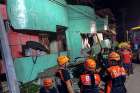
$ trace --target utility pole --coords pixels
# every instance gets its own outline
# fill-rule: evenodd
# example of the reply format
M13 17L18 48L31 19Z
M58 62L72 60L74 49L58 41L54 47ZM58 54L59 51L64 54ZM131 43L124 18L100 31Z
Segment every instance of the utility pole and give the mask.
M2 50L2 53L3 57L6 70L6 75L8 84L9 92L10 93L20 93L20 91L16 77L15 71L13 63L13 59L12 58L10 49L9 44L7 37L7 35L4 24L1 14L0 12L0 34L1 34L0 38Z

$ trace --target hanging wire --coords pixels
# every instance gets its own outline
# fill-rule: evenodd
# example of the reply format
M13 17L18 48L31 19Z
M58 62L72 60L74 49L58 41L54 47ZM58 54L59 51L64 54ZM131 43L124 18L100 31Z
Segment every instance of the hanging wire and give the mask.
M27 80L30 80L33 72L34 70L35 65L37 61L38 56L35 56L35 60L33 56L32 56L33 65L31 71L31 73L29 75L29 79Z

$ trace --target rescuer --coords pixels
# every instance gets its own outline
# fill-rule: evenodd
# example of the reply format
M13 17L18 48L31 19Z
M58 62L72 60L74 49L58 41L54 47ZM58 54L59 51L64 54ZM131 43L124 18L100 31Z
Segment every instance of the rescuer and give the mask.
M126 79L126 73L125 69L121 66L119 65L120 63L119 64L120 59L120 55L119 54L115 52L111 52L109 55L109 61L108 61L110 66L107 70L107 75L105 79L107 83L106 89L105 93L126 93L126 89L124 84Z
M73 89L71 80L70 75L67 69L68 61L69 63L69 58L67 56L63 55L62 55L58 57L57 60L59 67L58 71L56 73L56 82L57 88L59 92L60 93L74 93L74 90Z
M127 72L128 76L130 74L133 74L132 59L132 51L131 53L130 49L126 48L124 48L122 52L121 51L122 60L124 67Z
M99 93L99 89L100 79L101 81L99 74L96 73L95 75L96 64L95 60L91 59L87 59L85 62L84 67L85 65L85 70L80 76L79 85L81 93Z

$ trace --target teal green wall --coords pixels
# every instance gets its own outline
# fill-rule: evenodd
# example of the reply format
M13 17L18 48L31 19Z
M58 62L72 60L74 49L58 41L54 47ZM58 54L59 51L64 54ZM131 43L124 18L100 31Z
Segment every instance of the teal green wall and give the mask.
M61 5L55 3L54 0L22 0L7 0L7 10L11 25L16 29L31 29L47 31L51 31L55 32L56 30L56 25L67 26L68 26L68 21L66 8ZM63 0L55 0L61 2L62 4L66 4L67 3Z
M104 30L104 25L105 19L101 18L97 16L96 23L97 30L98 32L102 30Z
M95 14L93 9L89 7L85 6L75 5L69 5L68 9L67 7L68 11L69 21L69 25L67 33L68 41L68 45L70 52L70 56L73 58L80 56L82 54L80 53L82 46L82 39L80 35L82 33L89 33L90 31L91 22L95 20Z
M21 1L19 0L8 0L8 13L12 26L16 29L33 29L37 30L54 31L55 33L56 29L56 25L67 26L68 28L66 32L67 41L68 49L68 54L72 59L76 57L80 56L80 52L82 45L81 37L80 34L83 33L89 33L90 31L91 22L93 21L97 21L95 20L96 16L94 11L95 10L91 8L86 6L74 5L69 5L66 7L61 7L64 5L58 5L47 0L43 0L40 2L39 0L20 0L26 2L25 3L25 6L26 4L28 10L24 11L20 8L19 7L18 1ZM32 75L31 73L32 69L33 65L33 62L31 57L19 58L14 60L16 73L17 75L18 80L23 82L27 82L31 80L35 79L38 73L45 70L46 69L54 66L57 65L56 60L58 56L57 52L52 54L50 54L43 56L38 57L36 64L35 63ZM65 4L66 3L62 0L58 0L62 2L61 3ZM19 13L24 14L26 19L23 18L25 17L19 14ZM67 52L64 52L64 54L67 54ZM99 25L99 29L100 27L102 25ZM30 78L30 73L31 75L31 77Z
M15 62L15 67L16 73L18 80L23 82L27 82L36 78L39 72L41 72L48 68L52 67L56 65L57 65L57 61L56 61L58 56L57 52L56 54L50 54L42 56L39 56L37 59L36 64L33 64L33 62L32 57L27 57L15 59L14 64ZM61 56L63 54L67 55L67 52L61 52ZM33 71L32 69L33 67Z

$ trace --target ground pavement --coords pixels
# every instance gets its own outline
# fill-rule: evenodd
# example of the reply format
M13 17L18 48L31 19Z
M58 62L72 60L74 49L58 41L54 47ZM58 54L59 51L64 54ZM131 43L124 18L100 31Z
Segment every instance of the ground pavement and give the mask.
M134 74L129 76L126 82L127 92L128 93L140 93L140 64L135 64L133 65L134 69Z

